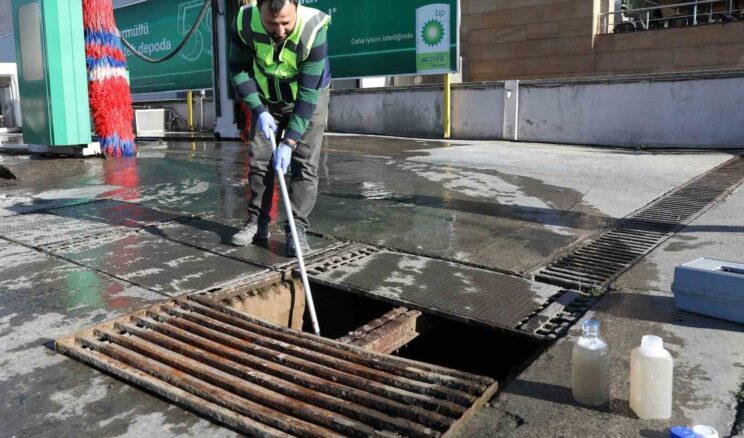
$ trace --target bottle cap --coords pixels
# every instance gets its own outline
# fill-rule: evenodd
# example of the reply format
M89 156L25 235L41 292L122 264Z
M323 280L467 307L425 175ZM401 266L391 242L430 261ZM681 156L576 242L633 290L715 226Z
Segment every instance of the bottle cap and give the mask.
M719 438L719 435L716 429L710 426L704 425L695 425L692 429L698 438Z
M663 349L663 341L661 337L650 335L646 335L642 337L641 349L642 348L645 350L657 351Z
M600 326L600 322L594 319L590 319L585 321L582 324L582 332L585 334L598 334L599 332Z
M670 429L669 438L696 438L696 435L694 431L688 427L684 426L677 426Z

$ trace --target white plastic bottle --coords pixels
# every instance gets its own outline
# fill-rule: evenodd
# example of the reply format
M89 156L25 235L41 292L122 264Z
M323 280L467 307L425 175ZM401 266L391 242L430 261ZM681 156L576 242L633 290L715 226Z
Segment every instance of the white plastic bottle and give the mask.
M630 408L642 419L670 419L672 412L673 364L673 359L670 353L663 348L663 340L656 336L643 336L641 346L631 351L630 390Z
M578 402L586 405L595 406L603 405L609 401L609 355L607 343L601 338L599 332L601 322L591 319L582 323L582 334L573 347L572 356L572 391L574 399Z

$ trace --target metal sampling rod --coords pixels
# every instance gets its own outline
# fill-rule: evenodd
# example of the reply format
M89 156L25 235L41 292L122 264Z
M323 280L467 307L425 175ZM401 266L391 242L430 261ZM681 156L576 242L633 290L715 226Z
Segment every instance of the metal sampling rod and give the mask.
M307 276L302 252L297 235L291 204L285 181L284 174L280 169L276 169L276 174L279 180L280 187L287 217L291 233L300 270L302 282L305 290L306 300L309 307L310 314L314 332L317 336L321 336L313 299ZM272 149L276 150L276 140L273 130L270 135L270 140L272 145Z

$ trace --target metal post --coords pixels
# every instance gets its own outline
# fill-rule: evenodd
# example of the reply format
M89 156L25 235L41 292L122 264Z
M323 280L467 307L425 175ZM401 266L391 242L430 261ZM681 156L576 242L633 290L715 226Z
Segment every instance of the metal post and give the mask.
M650 29L650 11L647 10L646 13L646 22L645 29L648 30Z
M228 74L229 69L227 55L229 43L229 32L231 15L229 5L237 3L224 0L215 0L215 5L213 11L222 10L223 14L213 13L216 23L213 34L215 41L215 52L213 57L214 73L214 92L215 114L214 127L215 135L222 138L240 138L240 133L235 122L233 109L234 101L228 96L228 89L231 83Z
M193 131L194 130L193 119L193 94L191 90L190 90L188 91L187 92L187 119L189 130Z
M204 130L204 108L203 101L206 95L206 90L200 90L199 93L199 101L200 105L199 112L200 120L199 126L199 130Z
M697 25L698 24L697 21L698 5L697 0L695 0L695 3L693 13L693 25Z
M444 138L448 140L451 136L451 73L444 74L444 96L443 100L444 110Z

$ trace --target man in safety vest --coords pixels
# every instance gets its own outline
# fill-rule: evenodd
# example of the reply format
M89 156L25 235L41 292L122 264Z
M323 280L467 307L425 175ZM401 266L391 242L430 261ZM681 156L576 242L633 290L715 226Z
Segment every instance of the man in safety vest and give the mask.
M299 242L303 253L309 249L305 234L309 224L307 217L313 209L317 197L319 156L327 118L331 75L327 47L327 28L331 17L318 10L300 5L297 0L258 0L256 5L248 4L239 10L231 32L230 73L237 98L245 102L252 112L254 122L249 136L251 141L250 152L251 157L249 218L243 229L232 237L232 244L241 246L268 239L275 170L280 168L285 174L291 165L290 196ZM287 254L293 257L297 254L286 222ZM273 154L269 138L273 130L282 141Z

